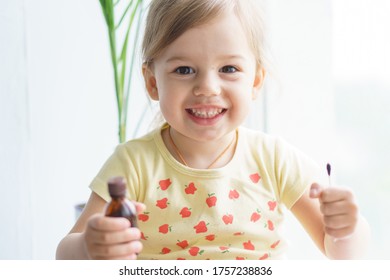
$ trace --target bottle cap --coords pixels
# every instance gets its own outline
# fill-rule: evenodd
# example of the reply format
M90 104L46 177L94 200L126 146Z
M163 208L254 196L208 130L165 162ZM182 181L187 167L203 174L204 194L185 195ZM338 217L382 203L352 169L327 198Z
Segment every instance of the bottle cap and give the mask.
M108 187L110 196L118 197L119 196L125 196L126 192L126 182L125 178L119 176L117 177L113 177L108 180Z

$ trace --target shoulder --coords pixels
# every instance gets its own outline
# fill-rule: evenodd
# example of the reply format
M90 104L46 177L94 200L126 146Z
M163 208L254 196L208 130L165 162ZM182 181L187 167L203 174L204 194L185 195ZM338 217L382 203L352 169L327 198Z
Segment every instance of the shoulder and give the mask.
M119 155L120 157L135 158L142 155L144 156L156 150L157 146L155 141L160 131L160 127L138 138L132 139L124 143L118 145L115 150L115 154Z
M160 128L157 128L138 138L132 139L126 142L119 145L120 146L122 146L127 149L129 148L133 148L147 146L153 144L153 142L156 136L160 131Z
M262 150L263 152L266 151L273 154L276 157L283 157L289 154L295 154L304 156L304 153L297 148L282 137L275 135L269 134L259 131L251 129L244 127L240 127L240 136L245 144L250 148L257 151Z
M240 127L240 136L242 144L246 148L247 152L254 154L259 154L259 152L262 156L273 157L278 156L284 150L294 149L293 147L280 137L275 135L264 133L264 132L251 129L244 127Z
M255 144L270 145L274 145L276 140L278 138L274 136L263 132L261 131L255 130L245 127L240 127L239 130L239 135L243 142L247 142L249 144Z
M318 164L311 158L301 150L291 144L283 138L279 136L264 133L264 132L257 131L246 128L240 128L240 132L242 137L242 146L245 152L253 155L258 162L274 172L276 172L277 177L281 176L285 177L288 173L297 174L306 170L310 172L314 170L318 171Z

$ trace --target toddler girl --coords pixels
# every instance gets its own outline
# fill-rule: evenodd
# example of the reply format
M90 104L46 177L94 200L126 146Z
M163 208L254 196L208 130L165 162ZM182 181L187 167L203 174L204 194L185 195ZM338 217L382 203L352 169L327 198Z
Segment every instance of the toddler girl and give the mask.
M291 210L322 252L330 258L358 258L367 246L368 227L360 216L351 191L337 187L325 188L318 184L321 171L310 159L280 139L241 126L248 114L252 101L258 97L265 75L262 41L262 25L253 0L153 0L147 18L143 50L144 58L143 73L147 90L151 99L158 101L166 123L143 137L121 144L107 161L91 184L92 193L84 211L71 232L61 242L57 251L57 258L90 259L277 259L285 257L286 243L280 231L284 208ZM129 197L137 201L139 228L130 228L127 219L105 217L101 214L108 198L107 180L115 175L127 178Z

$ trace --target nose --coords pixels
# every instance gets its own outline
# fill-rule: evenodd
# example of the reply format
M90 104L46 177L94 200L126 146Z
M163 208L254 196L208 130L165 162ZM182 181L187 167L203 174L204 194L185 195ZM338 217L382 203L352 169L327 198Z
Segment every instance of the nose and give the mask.
M214 73L208 72L206 73L199 73L193 90L194 95L197 96L203 95L206 96L215 96L220 94L221 93L221 89L218 78Z

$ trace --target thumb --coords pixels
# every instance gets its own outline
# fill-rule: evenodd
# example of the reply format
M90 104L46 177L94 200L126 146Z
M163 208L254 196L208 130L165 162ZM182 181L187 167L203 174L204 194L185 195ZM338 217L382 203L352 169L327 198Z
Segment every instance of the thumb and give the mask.
M310 198L319 198L321 194L322 190L323 192L323 187L317 183L313 183L310 188Z
M146 205L142 203L136 201L132 201L134 204L136 208L137 213L139 214L145 211L146 207Z

